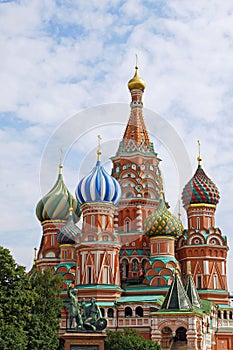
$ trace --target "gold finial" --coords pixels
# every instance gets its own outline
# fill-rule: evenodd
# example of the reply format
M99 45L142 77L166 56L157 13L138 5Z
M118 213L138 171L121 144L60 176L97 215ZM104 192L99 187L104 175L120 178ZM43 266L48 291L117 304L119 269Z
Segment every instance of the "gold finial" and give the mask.
M135 54L136 58L136 64L135 68L137 71L138 67L138 56L139 55Z
M60 157L59 170L59 174L62 174L62 170L63 166L62 161L63 163L63 151L61 147L60 150Z
M163 186L162 175L159 182L160 182L160 199L164 199L164 195Z
M181 222L181 212L180 199L178 202L178 218Z
M70 203L69 211L69 215L70 217L73 213L73 200L71 196L69 202L70 202L69 205Z
M179 273L179 265L177 262L175 269L174 273L176 274L174 275L178 275Z
M100 146L100 142L102 138L101 139L101 135L99 135L97 136L98 140L98 145L97 156L97 160L100 161L101 153Z
M202 159L200 155L200 142L198 139L197 143L198 141L198 155L197 159L198 163L198 166L201 166L201 163Z
M37 249L35 246L34 251L34 265L36 265L37 257Z
M189 261L187 261L187 274L190 275L191 275L191 262Z

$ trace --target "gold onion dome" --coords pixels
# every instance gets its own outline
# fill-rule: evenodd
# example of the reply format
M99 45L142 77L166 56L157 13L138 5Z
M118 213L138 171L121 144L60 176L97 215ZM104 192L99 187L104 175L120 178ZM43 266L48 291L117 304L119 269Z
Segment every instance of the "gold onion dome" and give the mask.
M73 219L75 223L78 221L81 215L81 212L79 204L69 191L66 186L63 179L62 172L62 163L59 166L59 173L58 178L55 184L51 190L41 199L37 205L36 209L36 213L38 220L42 222L48 220L67 220L69 216L69 211L70 205L72 202L73 215Z
M183 226L180 220L168 210L164 200L165 199L161 198L158 206L154 212L145 220L144 227L145 234L149 237L164 236L170 236L177 237L181 235L183 231Z
M144 90L146 86L145 82L139 77L138 72L138 68L136 65L135 69L135 73L134 77L130 80L129 79L128 86L129 90L138 89L144 91Z

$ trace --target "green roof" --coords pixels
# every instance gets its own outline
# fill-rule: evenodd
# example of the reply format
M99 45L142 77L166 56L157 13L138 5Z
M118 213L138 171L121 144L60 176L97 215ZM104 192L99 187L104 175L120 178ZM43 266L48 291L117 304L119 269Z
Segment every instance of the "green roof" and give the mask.
M217 307L220 309L232 309L233 311L233 306L224 304L217 304Z
M228 291L227 290L213 289L204 289L206 290L202 289L198 289L198 292L199 294L204 293L212 293L216 294L216 293L221 294L225 294L227 293L228 295Z
M120 291L123 291L121 287L115 285L101 284L88 284L84 285L77 285L76 284L75 289L79 290L77 289L116 289Z
M124 291L129 292L135 291L139 293L140 292L153 292L153 291L157 293L159 292L163 292L163 293L167 291L169 287L167 286L158 286L160 287L154 286L149 286L144 284L141 284L137 285L133 285L124 287Z
M213 303L211 301L204 299L199 300L201 301L201 309L206 313L210 313L211 311L211 310Z
M200 308L201 306L200 302L200 298L197 291L195 284L193 280L193 278L191 274L189 274L185 290L186 290L188 296L190 300L192 305Z
M162 256L158 255L160 256L152 257L151 256L150 260L151 265L153 262L159 260L157 261L161 261L162 260L165 264L171 261L176 263L177 265L177 261L175 257L171 256L167 257L168 256Z
M162 306L161 309L172 310L187 310L185 311L192 309L192 305L178 274L175 274L173 281L165 298Z
M161 305L164 298L162 295L150 295L146 294L148 295L137 295L121 296L116 302L117 304L130 303L135 303L133 302L142 303L146 303L148 302L157 303L160 305Z
M75 266L77 264L73 263L62 263L58 264L55 268L56 271L58 268L65 266L63 267L66 267L69 271L70 268Z

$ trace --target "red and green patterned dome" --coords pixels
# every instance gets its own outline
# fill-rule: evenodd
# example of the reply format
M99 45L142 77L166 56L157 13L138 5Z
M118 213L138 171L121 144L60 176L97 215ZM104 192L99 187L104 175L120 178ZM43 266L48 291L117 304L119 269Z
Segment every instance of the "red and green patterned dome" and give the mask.
M217 187L209 177L205 173L200 164L198 167L194 175L184 188L182 193L182 197L183 205L187 206L191 204L209 204L216 205L219 201L220 197L219 192Z
M180 220L171 213L167 208L163 198L161 198L158 206L154 212L148 217L147 218L144 223L144 228L145 234L149 237L164 236L170 236L177 237L181 235L183 231L183 226Z

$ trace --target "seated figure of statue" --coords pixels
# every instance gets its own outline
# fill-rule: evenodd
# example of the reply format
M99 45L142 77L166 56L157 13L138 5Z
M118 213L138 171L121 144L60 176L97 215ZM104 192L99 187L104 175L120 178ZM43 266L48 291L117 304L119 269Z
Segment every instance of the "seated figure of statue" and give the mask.
M96 302L95 298L93 298L92 297L90 306L87 307L87 317L85 321L84 322L84 326L88 326L89 329L89 327L94 331L96 331L96 324L98 320L102 318L102 315L99 307Z

